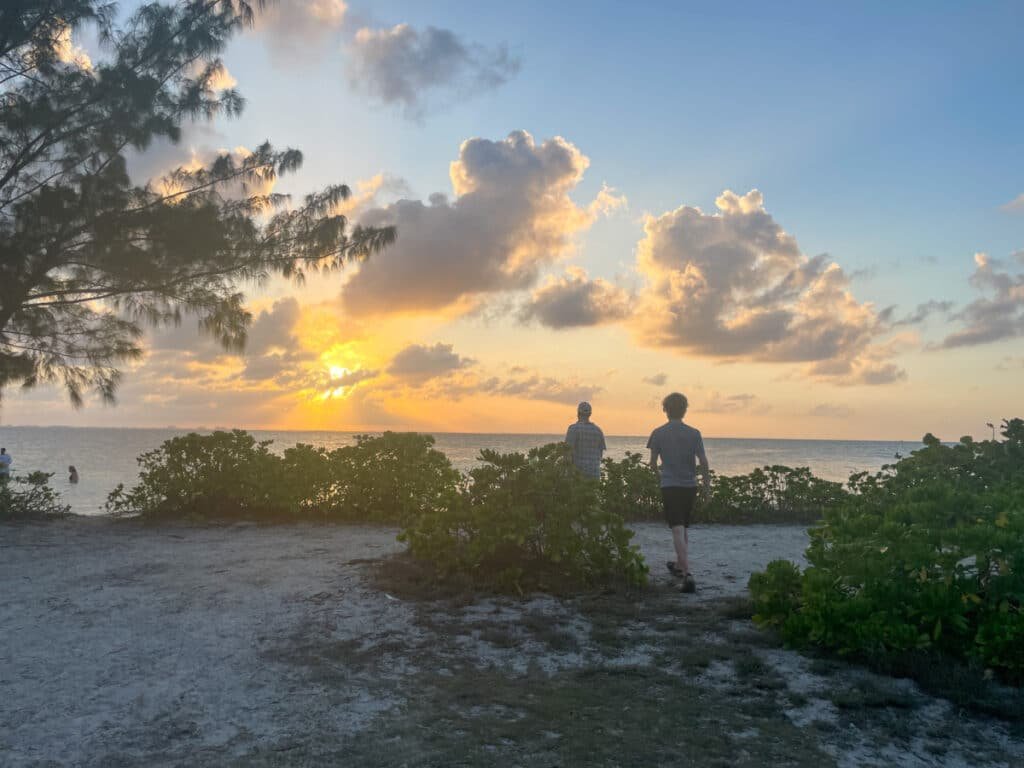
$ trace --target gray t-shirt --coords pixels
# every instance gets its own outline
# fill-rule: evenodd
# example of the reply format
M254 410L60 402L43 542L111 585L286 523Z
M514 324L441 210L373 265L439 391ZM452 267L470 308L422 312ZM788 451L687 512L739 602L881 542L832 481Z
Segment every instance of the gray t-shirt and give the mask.
M701 434L698 430L680 421L671 420L665 424L655 429L648 440L647 447L653 451L657 457L661 456L660 487L697 487L696 460L699 456L706 461L706 456Z

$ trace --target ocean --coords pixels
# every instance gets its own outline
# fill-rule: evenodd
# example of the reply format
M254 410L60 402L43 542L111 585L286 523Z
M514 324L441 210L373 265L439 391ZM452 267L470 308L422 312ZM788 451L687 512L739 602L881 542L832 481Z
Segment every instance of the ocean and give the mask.
M0 427L0 443L13 457L12 471L18 475L37 470L56 473L50 483L62 493L64 501L78 514L103 514L106 497L119 482L130 488L138 476L137 456L158 447L163 441L190 430L156 429L41 427ZM894 441L860 441L708 438L704 440L712 469L721 474L743 474L763 465L780 464L795 467L805 466L821 477L844 482L852 472L875 470L920 446L914 443ZM435 433L437 448L446 454L458 470L467 471L475 465L481 448L491 448L504 452L521 451L560 439L564 435ZM281 451L300 442L333 449L354 442L355 432L315 431L250 431L259 440L273 440L272 450ZM608 436L608 456L619 459L629 451L644 453L647 436ZM76 485L69 484L67 466L76 465L81 481Z

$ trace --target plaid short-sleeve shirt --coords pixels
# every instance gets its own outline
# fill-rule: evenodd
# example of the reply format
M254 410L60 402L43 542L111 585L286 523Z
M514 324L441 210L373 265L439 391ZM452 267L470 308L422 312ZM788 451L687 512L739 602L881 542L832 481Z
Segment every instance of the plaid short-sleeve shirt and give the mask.
M572 448L574 464L587 476L597 479L601 477L601 460L603 453L607 448L602 430L595 424L582 420L569 426L565 440Z

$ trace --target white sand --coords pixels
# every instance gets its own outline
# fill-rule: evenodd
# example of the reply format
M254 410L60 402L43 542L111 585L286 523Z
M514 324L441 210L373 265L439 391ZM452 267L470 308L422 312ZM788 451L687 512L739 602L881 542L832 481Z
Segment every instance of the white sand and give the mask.
M557 653L538 643L499 648L480 639L480 625L540 612L579 638L587 635L587 622L561 601L541 596L528 601L484 600L446 618L455 634L432 637L415 621L417 606L373 590L365 582L363 560L399 551L393 529L313 526L143 527L93 518L75 518L44 525L0 525L0 765L213 765L263 749L287 750L289 743L314 738L327 742L355 733L403 700L405 677L417 671L417 654L402 651L428 642L443 645L452 661L522 671L532 665L549 672L592 662L586 646ZM744 593L749 575L779 556L800 562L807 535L801 527L746 526L693 529L690 541L699 594L682 598L700 601ZM828 683L813 679L799 655L775 650L764 659L795 679L796 686L812 697L807 706L789 715L800 726L832 714L814 698ZM325 640L352 651L383 654L387 660L369 680L367 667L318 657L318 668L287 662L314 640L322 647ZM658 581L671 580L663 563L672 557L671 540L663 525L636 525L638 542ZM846 741L831 747L839 755L845 742L863 758L898 765L891 753ZM1024 749L998 725L984 724L989 737L1024 759ZM636 647L620 663L649 664L648 648ZM709 673L717 686L728 678L729 669L712 668ZM962 765L951 757L932 765Z

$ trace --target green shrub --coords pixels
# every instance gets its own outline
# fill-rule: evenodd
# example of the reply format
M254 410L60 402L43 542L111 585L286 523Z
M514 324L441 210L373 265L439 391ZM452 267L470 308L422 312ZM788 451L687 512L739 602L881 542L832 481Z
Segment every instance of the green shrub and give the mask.
M728 476L713 474L710 496L695 510L695 521L709 523L814 523L821 519L824 511L840 503L846 494L841 483L816 478L807 467L791 468L779 464L756 469L746 475Z
M606 509L619 515L627 521L660 520L663 514L659 482L657 476L639 453L627 452L625 458L619 461L607 457L602 461L604 469L600 486L602 498Z
M400 536L415 557L431 562L441 578L468 578L475 585L515 591L536 588L559 590L618 579L634 585L644 583L647 570L637 549L629 544L633 534L625 527L620 514L602 507L599 483L584 477L573 465L568 445L553 443L522 453L501 454L487 449L480 453L481 465L471 471L468 487L448 492L445 503L410 520Z
M801 574L798 566L788 560L775 560L768 564L765 572L752 574L749 583L754 609L753 620L760 624L780 628L796 614L800 606L801 583Z
M435 449L433 436L414 433L385 432L382 436L356 435L356 444L338 449L330 454L330 469L333 480L331 510L346 519L401 524L414 515L435 513L448 500L451 491L460 485L462 477L443 453Z
M69 506L60 502L60 494L49 485L49 480L53 473L33 472L25 476L15 476L8 479L0 480L0 520L6 521L15 520L37 520L69 514L70 510Z
M692 517L693 522L719 524L780 523L812 523L820 520L824 510L839 503L847 495L841 483L823 480L812 475L808 468L793 468L777 465L756 469L747 474L735 476L712 474L710 495L699 499ZM663 514L658 477L638 453L627 452L626 457L619 461L608 458L603 460L602 495L606 508L619 514L627 521L662 520Z
M192 433L167 440L158 449L145 453L137 459L141 468L139 484L127 492L120 484L108 497L107 510L118 514L138 514L147 517L219 518L223 519L284 517L295 511L289 484L282 482L282 461L268 450L271 441L258 442L242 429L229 432L218 431L208 435Z
M1003 441L975 442L965 437L955 446L944 446L930 434L924 438L924 447L872 476L863 472L850 478L851 493L833 509L826 509L823 524L810 530L811 540L806 555L809 565L801 577L799 600L795 603L782 599L783 587L774 579L754 575L750 584L755 601L765 606L761 621L782 627L791 643L819 645L842 653L868 656L926 649L994 669L1011 682L1024 680L1024 530L1024 420L1004 421Z
M442 453L433 448L433 436L390 432L378 437L359 435L355 444L330 451L301 443L285 450L281 457L269 451L270 441L257 442L248 432L236 430L203 435L193 433L166 441L157 449L138 458L141 467L139 483L128 492L120 484L109 497L106 508L114 513L159 518L177 517L205 519L323 519L399 523L412 514L435 509L462 478Z

